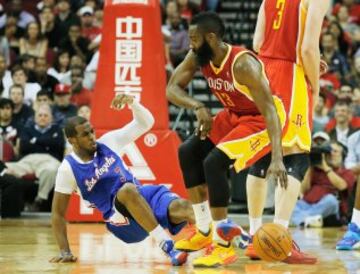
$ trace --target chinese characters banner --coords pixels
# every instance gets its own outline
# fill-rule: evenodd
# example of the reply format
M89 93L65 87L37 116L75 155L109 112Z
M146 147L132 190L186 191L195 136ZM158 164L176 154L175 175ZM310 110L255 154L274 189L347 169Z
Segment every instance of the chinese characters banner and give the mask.
M165 58L163 42L161 31L161 18L158 0L114 0L106 2L104 10L104 22L97 79L94 94L94 103L92 107L93 112L100 115L92 115L92 122L96 129L115 129L131 120L130 111L116 112L108 107L115 93L124 93L133 95L154 114L156 122L153 129L168 129L168 106L165 94L166 80L165 69Z

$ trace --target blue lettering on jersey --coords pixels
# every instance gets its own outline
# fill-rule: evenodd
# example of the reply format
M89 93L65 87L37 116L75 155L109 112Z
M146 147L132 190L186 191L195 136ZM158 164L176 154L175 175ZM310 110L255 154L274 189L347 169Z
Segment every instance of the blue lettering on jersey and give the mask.
M71 167L83 199L95 205L102 213L104 219L107 219L114 214L113 201L118 191L125 182L130 182L140 186L140 184L132 174L126 169L122 160L115 152L102 143L97 143L97 148L94 159L88 163L78 163L71 155L67 155L65 158L69 163Z

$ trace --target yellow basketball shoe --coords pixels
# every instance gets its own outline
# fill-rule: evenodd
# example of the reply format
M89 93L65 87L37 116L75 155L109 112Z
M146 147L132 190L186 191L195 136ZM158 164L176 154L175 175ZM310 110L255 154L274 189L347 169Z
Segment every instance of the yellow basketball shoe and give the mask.
M191 232L191 234L187 237L176 242L175 245L175 249L183 251L190 252L201 250L201 249L206 248L212 243L212 230L210 227L209 233L208 231L207 235L203 234L200 230L197 229Z
M237 257L235 249L232 245L233 244L229 243L229 246L224 246L218 243L214 243L209 249L205 255L195 259L193 262L193 266L196 267L217 267L227 265L232 263L236 261Z

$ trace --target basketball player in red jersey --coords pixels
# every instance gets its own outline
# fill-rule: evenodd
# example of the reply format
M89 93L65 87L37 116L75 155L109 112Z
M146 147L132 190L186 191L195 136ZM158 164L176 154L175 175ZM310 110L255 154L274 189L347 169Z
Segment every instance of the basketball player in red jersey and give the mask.
M313 101L317 98L319 91L320 57L319 42L321 29L324 17L329 7L329 0L264 0L260 9L253 43L254 49L259 55L265 66L265 71L268 78L273 95L278 96L284 104L287 115L286 131L282 141L283 145L284 162L287 167L288 179L288 188L277 187L275 193L275 215L274 222L288 227L289 221L300 191L300 184L308 167L308 154L311 144L312 110ZM251 167L247 180L247 191L250 225L250 234L254 235L262 223L262 215L267 193L267 182L263 175L269 164L269 159L265 157ZM290 263L311 264L316 262L316 258L312 257L301 252L294 246L292 253L284 262ZM244 254L252 258L257 257L251 243Z
M234 166L235 170L239 171L251 165L271 151L270 167L267 171L267 179L286 188L287 182L286 168L283 163L281 140L282 132L286 122L286 114L283 104L276 96L272 96L269 85L264 73L264 67L255 55L243 48L227 44L222 40L225 30L224 24L216 13L205 12L197 15L193 18L189 28L190 50L185 59L176 69L169 82L167 89L167 97L175 105L194 110L198 121L198 127L197 132L182 144L179 150L179 156L186 187L194 210L197 230L193 235L176 243L176 248L181 250L192 251L201 249L213 243L212 249L208 254L193 261L193 266L201 266L212 267L228 264L236 260L236 253L231 244L231 237L227 238L227 226L232 226L231 222L227 220L227 209L229 198L229 188L227 174L230 166ZM224 108L213 118L204 104L189 96L185 89L199 68L205 77L213 94L218 98ZM207 192L209 197L211 213L209 208Z

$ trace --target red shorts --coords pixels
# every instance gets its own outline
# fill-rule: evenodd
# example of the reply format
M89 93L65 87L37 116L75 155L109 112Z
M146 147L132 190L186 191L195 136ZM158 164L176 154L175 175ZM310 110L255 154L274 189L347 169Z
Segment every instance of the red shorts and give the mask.
M303 67L294 63L287 61L261 57L260 60L264 63L266 76L268 79L273 95L277 96L283 103L286 111L287 121L285 134L282 141L283 143L283 147L291 147L295 145L305 151L310 151L311 143L312 115L312 94L311 89L306 80Z

